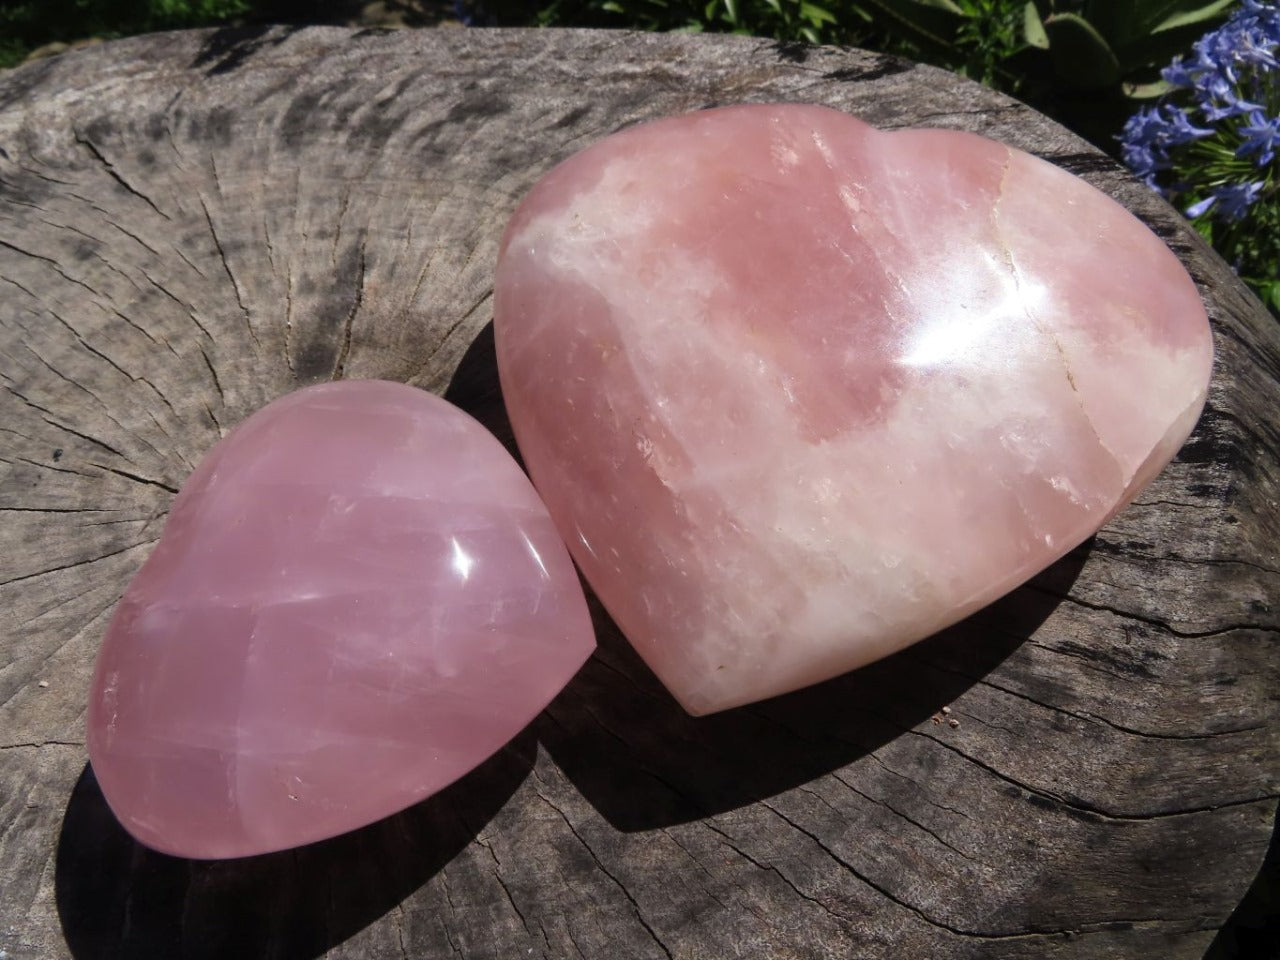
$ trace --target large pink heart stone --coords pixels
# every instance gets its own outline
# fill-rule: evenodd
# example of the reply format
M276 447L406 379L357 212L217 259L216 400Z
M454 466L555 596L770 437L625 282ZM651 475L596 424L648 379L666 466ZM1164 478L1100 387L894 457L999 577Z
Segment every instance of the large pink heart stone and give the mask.
M1090 186L1045 162L973 134L920 130L883 133L833 109L768 104L713 110L630 128L570 158L537 184L512 218L501 247L495 302L498 360L506 402L527 467L578 564L626 636L686 709L700 715L788 691L881 658L956 621L1009 590L1087 538L1161 469L1190 433L1205 400L1212 358L1210 331L1196 289L1174 255L1129 213Z
M175 500L162 539L124 595L103 642L88 706L88 748L94 771L112 811L139 841L163 852L199 858L237 857L296 846L351 830L395 812L448 785L504 745L552 699L594 649L593 631L573 564L532 486L499 442L469 417L440 399L402 384L360 381L312 387L284 397L251 417L208 453Z

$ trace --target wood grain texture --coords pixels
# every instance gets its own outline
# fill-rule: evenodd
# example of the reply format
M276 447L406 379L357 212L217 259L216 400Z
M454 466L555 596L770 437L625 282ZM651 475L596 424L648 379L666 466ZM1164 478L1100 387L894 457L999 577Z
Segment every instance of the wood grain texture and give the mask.
M1168 207L1083 142L1021 105L939 71L854 51L796 48L743 38L554 31L358 31L319 29L174 33L104 45L0 74L0 626L0 950L9 958L277 957L891 958L1200 958L1245 892L1271 840L1280 785L1278 433L1280 341L1274 322ZM301 850L236 862L190 863L141 850L115 825L85 764L83 714L95 650L116 599L159 535L171 497L206 449L253 410L294 387L330 378L388 377L448 395L510 442L492 359L491 278L500 231L522 193L559 159L630 122L714 104L776 100L826 103L884 127L924 125L977 131L1047 158L1084 177L1141 215L1184 259L1208 302L1219 355L1208 409L1190 444L1152 487L1090 543L973 619L874 667L783 698L696 721L681 713L597 609L601 648L560 697L508 748L439 796L362 831Z

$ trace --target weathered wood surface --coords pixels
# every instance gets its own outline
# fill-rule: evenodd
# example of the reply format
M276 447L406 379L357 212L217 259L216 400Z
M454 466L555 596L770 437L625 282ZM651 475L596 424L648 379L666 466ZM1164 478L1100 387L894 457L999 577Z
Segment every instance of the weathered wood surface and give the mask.
M797 49L741 38L460 30L389 33L314 30L171 34L96 47L0 75L0 499L4 528L0 609L0 957L211 957L962 958L1200 958L1246 892L1271 838L1280 784L1277 477L1280 341L1273 321L1167 208L1086 145L1023 106L939 72L853 51ZM682 714L600 615L601 651L511 747L443 794L374 827L303 850L232 863L185 862L142 851L115 825L84 763L83 711L93 658L113 603L158 536L171 497L205 449L252 410L296 386L332 377L397 379L446 394L504 435L490 333L492 271L500 230L521 194L558 159L623 125L657 115L749 99L829 103L887 127L921 124L975 130L1051 159L1115 195L1150 222L1186 261L1209 302L1219 353L1210 406L1190 445L1149 491L1085 547L971 621L875 667L775 701L696 721Z

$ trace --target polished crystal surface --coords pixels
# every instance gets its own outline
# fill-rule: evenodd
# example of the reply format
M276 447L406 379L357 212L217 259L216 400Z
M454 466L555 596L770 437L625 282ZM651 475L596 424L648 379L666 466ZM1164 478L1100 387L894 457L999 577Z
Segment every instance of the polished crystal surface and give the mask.
M627 129L570 158L539 182L515 213L503 241L496 283L495 328L504 395L526 465L582 571L633 645L681 703L694 714L716 711L804 686L883 657L954 622L1009 590L1087 538L1161 469L1189 434L1205 400L1212 358L1209 326L1195 286L1166 246L1120 206L1077 178L1024 153L971 134L928 130L881 132L832 109L800 105L755 105L712 110Z
M590 654L595 640L578 577L545 509L526 477L497 440L469 417L437 397L404 385L358 380L313 387L288 395L258 412L212 449L176 498L161 540L124 595L103 642L90 698L87 743L94 772L113 811L138 841L166 853L203 858L237 857L291 847L345 832L395 812L446 786L500 748L546 705Z

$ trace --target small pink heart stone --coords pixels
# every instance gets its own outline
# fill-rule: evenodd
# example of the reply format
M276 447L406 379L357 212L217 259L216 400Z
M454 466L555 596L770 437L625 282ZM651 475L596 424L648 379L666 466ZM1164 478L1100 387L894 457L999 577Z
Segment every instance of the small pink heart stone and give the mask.
M471 418L437 397L404 385L355 380L314 387L288 395L255 414L211 450L175 500L162 539L125 593L106 634L97 664L88 712L88 748L95 775L114 813L139 842L170 854L202 858L238 857L292 847L346 832L398 811L446 786L502 747L553 698L594 649L594 634L574 567L533 487L498 441Z
M1161 469L1188 436L1204 403L1213 355L1209 326L1195 287L1172 252L1123 208L1075 177L1024 153L971 134L924 130L884 133L840 112L814 106L766 105L711 110L627 129L570 158L537 184L512 218L502 244L494 303L498 359L506 402L527 467L580 567L626 636L686 709L700 715L792 690L891 654L986 605L1085 540Z

